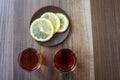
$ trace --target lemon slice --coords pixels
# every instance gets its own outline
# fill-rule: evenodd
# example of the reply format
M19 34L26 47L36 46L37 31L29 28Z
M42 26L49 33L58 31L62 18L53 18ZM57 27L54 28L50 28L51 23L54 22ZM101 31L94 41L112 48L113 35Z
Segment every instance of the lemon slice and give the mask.
M45 42L49 40L50 40L54 33L54 29L52 23L48 20L44 18L40 18L35 20L34 20L30 27L30 33L33 38L34 39L38 41Z
M60 20L60 27L58 31L59 32L65 32L67 29L69 25L69 20L68 19L64 14L60 13L56 13L57 17L58 16Z
M45 18L51 21L54 27L54 33L58 31L60 27L60 21L57 15L52 12L48 12L44 13L41 17L41 18Z

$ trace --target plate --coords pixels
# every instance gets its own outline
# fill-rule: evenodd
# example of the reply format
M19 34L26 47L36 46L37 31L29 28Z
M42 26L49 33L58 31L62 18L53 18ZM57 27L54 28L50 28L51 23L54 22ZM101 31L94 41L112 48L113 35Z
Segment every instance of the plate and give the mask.
M55 33L54 35L49 41L45 42L38 42L37 40L38 43L44 46L54 46L59 44L65 41L65 40L68 36L70 32L70 24L69 22L69 26L67 30L65 31L67 32L59 33ZM58 7L54 6L47 6L42 8L41 8L36 12L34 14L31 19L30 24L31 26L31 24L35 19L40 18L41 15L46 12L53 12L58 13L59 12L65 14L68 18L70 22L70 20L68 16L64 10Z

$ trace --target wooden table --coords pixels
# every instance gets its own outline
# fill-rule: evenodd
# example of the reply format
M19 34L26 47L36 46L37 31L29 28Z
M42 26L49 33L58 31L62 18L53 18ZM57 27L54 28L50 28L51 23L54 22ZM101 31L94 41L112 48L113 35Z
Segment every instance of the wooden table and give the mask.
M120 4L120 0L0 0L0 80L120 80ZM66 11L69 16L71 20L72 27L71 32L67 40L61 44L57 46L53 47L45 47L40 45L32 39L29 33L29 23L32 16L39 8L49 5L51 5L59 7ZM44 57L44 63L40 70L35 71L30 73L23 70L19 67L17 60L18 54L24 49L29 47L32 47L38 49ZM62 73L56 70L54 66L53 65L53 59L56 50L60 49L61 48L67 48L72 49L77 57L77 65L76 69L72 72L66 73Z

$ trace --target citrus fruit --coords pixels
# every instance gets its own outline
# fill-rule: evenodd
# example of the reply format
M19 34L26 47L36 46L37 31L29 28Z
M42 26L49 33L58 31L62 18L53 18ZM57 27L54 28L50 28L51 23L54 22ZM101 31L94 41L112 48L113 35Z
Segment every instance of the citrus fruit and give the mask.
M30 28L30 33L33 38L34 39L38 41L45 42L49 40L50 40L54 33L54 29L52 23L48 20L44 18L41 18L34 20L31 25Z
M41 18L45 18L51 21L54 27L54 33L58 31L60 27L60 21L58 17L55 13L51 12L48 12L44 13L41 17Z
M58 16L60 20L60 27L58 31L56 32L65 32L67 29L69 25L69 20L68 19L64 14L60 13L56 13L57 17Z

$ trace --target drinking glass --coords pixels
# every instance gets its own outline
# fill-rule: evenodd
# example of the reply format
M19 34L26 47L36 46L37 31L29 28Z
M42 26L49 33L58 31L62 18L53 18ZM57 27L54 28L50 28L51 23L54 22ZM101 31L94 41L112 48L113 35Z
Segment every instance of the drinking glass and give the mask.
M54 60L54 64L57 69L62 72L66 72L73 71L75 69L76 65L76 57L72 50L65 48L59 50L55 53Z
M19 54L18 58L18 62L22 69L29 71L33 71L39 69L40 67L40 63L41 65L40 60L40 55L39 51L35 50L37 49L32 48L28 48L24 50Z

